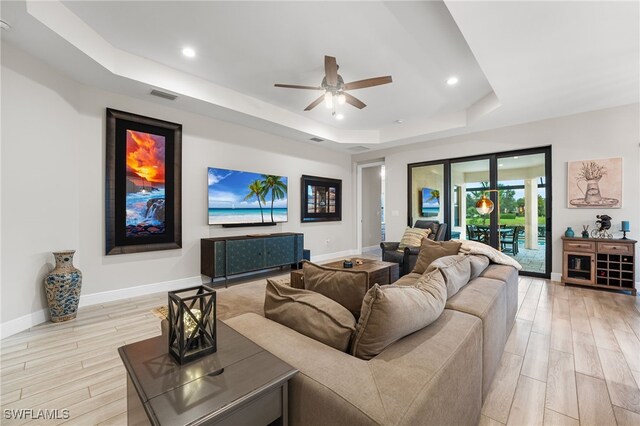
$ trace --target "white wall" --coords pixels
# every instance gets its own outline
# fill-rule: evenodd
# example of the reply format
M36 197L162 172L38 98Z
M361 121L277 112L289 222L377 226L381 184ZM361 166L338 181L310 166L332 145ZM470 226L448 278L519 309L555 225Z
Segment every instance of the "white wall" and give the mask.
M568 226L579 232L585 223L594 226L596 214L605 213L613 217L614 226L618 229L622 220L631 220L632 230L629 236L637 240L640 235L640 147L640 109L638 104L596 111L441 139L353 156L355 163L365 162L373 158L384 157L386 172L386 225L388 241L399 241L407 220L406 190L407 186L407 164L425 161L451 158L552 145L553 211L553 273L561 274L561 237ZM567 161L607 158L623 156L623 209L568 209L566 200L567 186ZM621 232L614 235L620 237Z
M83 273L83 301L89 295L160 282L198 278L200 274L200 237L253 233L304 232L305 247L311 249L312 256L350 251L356 247L355 206L350 158L329 150L156 104L87 87L70 80L41 62L9 46L2 44L2 155L2 222L1 323L16 321L46 307L42 279L53 266L52 250L77 249L75 264ZM113 108L183 124L182 224L183 249L112 256L104 256L105 116L105 107ZM268 228L225 228L207 225L207 166L286 175L289 180L289 222ZM304 174L343 179L343 221L317 224L300 224L300 178Z

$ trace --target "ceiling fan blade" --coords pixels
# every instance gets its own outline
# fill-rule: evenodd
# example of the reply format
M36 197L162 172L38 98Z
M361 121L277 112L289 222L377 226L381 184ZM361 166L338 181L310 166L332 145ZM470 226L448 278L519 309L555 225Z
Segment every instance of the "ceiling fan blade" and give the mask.
M323 90L323 88L318 86L308 86L300 85L280 84L274 84L275 87L287 88L298 89L319 90Z
M363 102L351 95L343 92L345 96L346 100L346 102L355 107L361 109L367 106Z
M321 103L324 99L324 94L322 95L310 104L303 110L305 111L309 111L311 110Z
M332 86L337 86L337 65L336 58L329 56L325 56L325 71L326 81L327 85Z
M344 84L344 90L352 90L364 88L386 84L393 82L391 76L384 76L380 77L365 79Z

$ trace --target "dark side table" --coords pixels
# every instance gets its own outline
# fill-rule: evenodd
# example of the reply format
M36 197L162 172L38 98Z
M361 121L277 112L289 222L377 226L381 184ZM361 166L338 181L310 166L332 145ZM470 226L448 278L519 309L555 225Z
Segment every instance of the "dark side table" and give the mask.
M127 372L127 410L128 425L248 425L288 424L288 380L296 374L297 370L257 345L222 322L217 320L217 352L181 366L167 353L167 336L160 336L120 347L118 350Z

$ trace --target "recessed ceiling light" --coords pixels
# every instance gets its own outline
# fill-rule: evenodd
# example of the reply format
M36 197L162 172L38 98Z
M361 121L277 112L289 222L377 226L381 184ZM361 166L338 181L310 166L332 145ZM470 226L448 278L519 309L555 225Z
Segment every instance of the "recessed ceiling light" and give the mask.
M337 113L335 116L336 119L338 120L342 120L344 117L345 116L341 113Z
M4 20L0 20L0 28L3 30L10 30L11 28L10 24L9 24L5 21Z
M182 54L187 57L190 58L192 58L196 56L196 53L194 49L190 47L184 47L182 50Z
M401 124L405 121L401 119L397 119L396 121L395 119L395 123L400 124Z
M448 85L452 86L457 84L459 80L457 77L453 76L449 78L448 78L446 82Z

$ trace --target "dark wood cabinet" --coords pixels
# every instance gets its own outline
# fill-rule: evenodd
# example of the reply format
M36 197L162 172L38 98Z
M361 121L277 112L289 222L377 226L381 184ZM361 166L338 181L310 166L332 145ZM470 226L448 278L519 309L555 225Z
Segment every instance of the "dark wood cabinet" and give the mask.
M167 352L167 334L124 346L117 349L127 372L127 422L129 426L136 425L172 426L187 425L219 425L288 425L288 380L297 374L297 370L257 345L219 320L216 324L217 330L218 352L180 366Z
M635 296L637 291L635 287L635 240L627 239L588 239L563 237L563 269L562 282L565 283L628 291Z
M226 278L232 275L289 265L297 265L303 258L304 236L300 233L276 233L274 234L266 234L208 238L201 239L201 273L212 278Z

